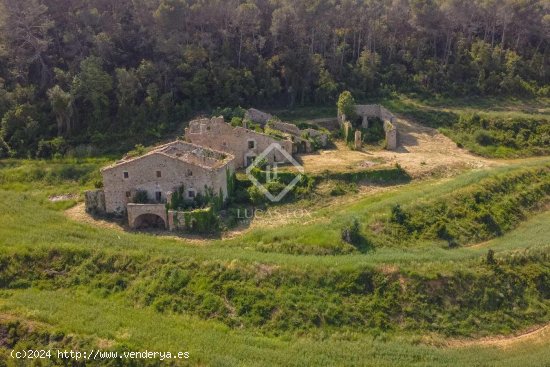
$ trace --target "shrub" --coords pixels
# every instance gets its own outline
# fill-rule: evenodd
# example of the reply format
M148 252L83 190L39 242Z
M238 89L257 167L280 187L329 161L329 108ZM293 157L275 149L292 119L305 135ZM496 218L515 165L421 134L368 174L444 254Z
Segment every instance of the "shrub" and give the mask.
M135 194L133 198L133 203L145 204L149 202L149 199L147 191L143 190L138 190Z
M403 225L405 225L408 219L408 216L403 210L399 204L396 205L391 208L391 221L398 224Z
M348 121L354 121L356 117L355 108L355 101L350 91L344 91L339 96L337 104L338 110L340 114L345 114Z
M242 118L238 117L233 117L230 122L231 126L236 127L241 127L243 126L243 122Z
M63 137L57 137L51 140L40 140L38 144L37 152L36 154L37 158L51 158L56 155L62 155L66 153L67 147L67 143Z
M490 249L489 249L487 253L486 259L486 263L490 265L492 265L496 264L496 261L494 256L495 254L494 250Z
M475 135L475 141L479 144L483 146L485 146L492 145L494 142L492 136L488 133L484 131L477 131Z
M354 245L359 245L359 243L361 239L360 230L360 226L359 222L357 218L354 218L351 224L343 228L341 233L341 237L344 242Z

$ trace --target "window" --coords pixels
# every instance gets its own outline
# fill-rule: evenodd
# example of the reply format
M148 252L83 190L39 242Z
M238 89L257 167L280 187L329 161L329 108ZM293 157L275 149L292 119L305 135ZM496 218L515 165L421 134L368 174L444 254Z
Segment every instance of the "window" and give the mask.
M255 147L256 145L254 140L248 140L248 149L255 149Z
M129 177L129 173L126 171L124 171L123 174L124 179L128 179Z
M192 176L193 174L192 170L190 169L188 169L187 172L186 176L187 175L188 176Z
M131 197L131 192L130 191L126 191L126 197L129 198Z
M256 156L247 156L246 159L246 165L247 167L253 164L253 163L256 158Z
M156 171L156 176L157 178L161 178L162 176L161 171Z
M191 198L195 198L196 194L195 196L195 191L193 190L188 190L188 197Z
M162 193L159 191L158 191L154 193L156 194L155 195L156 201L160 202L162 199Z

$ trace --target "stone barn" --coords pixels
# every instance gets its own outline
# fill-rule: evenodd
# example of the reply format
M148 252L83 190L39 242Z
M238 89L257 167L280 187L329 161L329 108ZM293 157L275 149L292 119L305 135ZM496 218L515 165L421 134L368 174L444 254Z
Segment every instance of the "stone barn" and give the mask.
M181 141L175 141L155 148L143 155L135 157L128 157L102 169L101 173L103 177L103 189L101 194L87 193L87 197L93 198L87 207L88 211L111 213L121 215L127 212L129 227L136 228L143 226L155 226L163 228L168 227L166 205L170 199L172 192L183 186L185 198L192 200L200 193L204 195L208 190L226 199L228 195L228 180L234 170L234 156L226 152L222 152ZM135 200L137 196L141 196L139 200Z
M211 119L206 118L191 121L188 128L185 129L185 140L191 143L230 153L235 157L235 167L240 168L249 166L255 159L259 155L272 144L276 143L280 145L282 149L291 154L293 153L293 141L288 137L277 137L263 133L254 131L240 126L235 127L225 122L223 117L216 117ZM277 163L286 163L287 159L282 153L275 149L272 153L265 157L269 164Z

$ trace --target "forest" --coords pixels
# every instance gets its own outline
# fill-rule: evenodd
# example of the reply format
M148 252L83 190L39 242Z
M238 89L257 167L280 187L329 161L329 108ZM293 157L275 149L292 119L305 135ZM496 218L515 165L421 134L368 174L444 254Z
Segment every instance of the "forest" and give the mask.
M89 155L123 143L154 140L176 130L186 119L219 107L258 106L285 108L307 105L334 105L341 90L350 90L357 100L386 96L396 92L417 95L546 97L550 95L550 64L548 56L550 41L550 2L541 0L170 0L0 0L0 157L48 158L63 155L71 148L72 154Z

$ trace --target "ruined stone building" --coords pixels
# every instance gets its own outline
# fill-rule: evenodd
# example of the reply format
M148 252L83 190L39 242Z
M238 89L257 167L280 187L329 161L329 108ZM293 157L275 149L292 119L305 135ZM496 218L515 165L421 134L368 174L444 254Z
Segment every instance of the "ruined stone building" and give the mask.
M269 128L287 135L294 143L293 153L312 153L315 149L312 142L316 141L320 147L326 147L328 140L328 135L317 130L310 128L302 130L297 125L276 120L271 120L265 125Z
M241 126L235 127L225 122L223 116L210 119L207 118L195 120L190 122L189 127L185 129L185 140L194 144L230 153L235 157L235 167L240 168L249 166L257 157L273 143L279 144L283 150L291 154L293 153L293 142L289 137L283 136L278 137L254 131ZM286 163L287 159L279 150L273 150L272 153L266 156L267 163Z
M236 157L236 168L248 167L254 160L258 156L272 144L277 143L289 154L302 153L308 153L314 151L313 141L317 141L319 146L324 147L328 142L328 135L317 130L313 129L300 130L296 125L283 122L273 119L265 123L264 128L267 133L259 132L239 126L235 127L225 122L223 117L199 119L190 122L189 127L185 129L185 139L192 143L231 153ZM269 163L287 163L286 156L275 150L265 157Z
M396 117L387 109L380 105L355 105L355 113L361 118L361 124L362 128L368 129L369 125L369 118L378 118L383 121L385 134L386 145L386 149L391 150L397 149L398 143L398 130L396 124ZM344 124L346 121L346 115L339 115L338 117L340 124Z
M193 200L199 193L205 195L207 190L225 199L228 195L228 180L234 170L235 157L227 152L222 152L181 141L175 141L155 148L142 156L125 158L100 170L103 177L103 189L86 193L87 210L121 215L127 213L130 227L135 228L140 226L141 222L155 220L161 223L163 227L167 226L167 213L165 204L170 200L172 192L183 186L186 199ZM138 192L147 196L147 203L134 203L134 198Z

